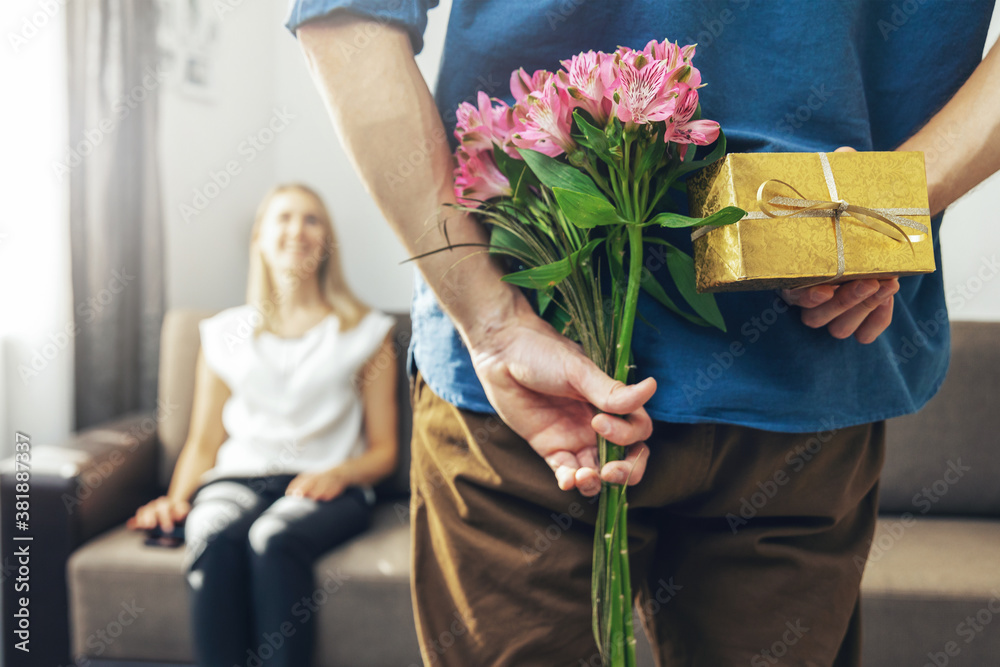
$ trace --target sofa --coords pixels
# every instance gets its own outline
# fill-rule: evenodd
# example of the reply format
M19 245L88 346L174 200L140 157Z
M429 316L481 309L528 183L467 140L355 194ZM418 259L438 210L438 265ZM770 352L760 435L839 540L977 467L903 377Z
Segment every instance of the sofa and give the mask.
M144 545L143 535L122 525L139 505L164 492L187 434L199 340L197 323L217 311L174 309L166 315L162 330L158 405L155 412L131 414L78 433L62 444L33 444L31 488L31 577L32 651L29 657L14 647L16 560L10 560L15 528L9 519L15 498L13 461L0 463L0 498L4 560L4 664L11 666L191 664L193 660L182 550ZM948 378L936 397L920 413L889 421L887 460L880 487L882 515L862 584L866 666L1000 665L1000 402L1000 323L952 323L953 353ZM372 530L322 556L314 565L317 638L314 667L416 667L421 664L412 614L409 574L408 470L411 419L405 359L410 333L409 316L399 313L395 335L402 458L395 474L377 488L379 498ZM246 665L267 665L268 644L281 639L264 635ZM651 654L640 633L640 665L653 666Z

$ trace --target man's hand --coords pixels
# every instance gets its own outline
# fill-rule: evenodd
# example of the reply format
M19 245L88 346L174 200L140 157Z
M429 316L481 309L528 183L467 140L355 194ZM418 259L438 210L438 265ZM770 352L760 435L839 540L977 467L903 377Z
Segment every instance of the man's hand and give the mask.
M291 480L285 491L286 496L302 497L311 498L322 501L330 500L341 495L347 487L346 479L335 469L319 472L306 472L300 473Z
M656 381L650 377L631 387L616 381L600 370L584 353L581 346L559 334L552 326L535 314L525 299L520 303L515 315L470 343L470 351L475 369L489 400L505 423L529 443L554 471L560 490L578 489L583 495L594 496L600 491L602 478L606 482L635 484L642 478L648 457L648 448L644 441L652 434L652 421L643 407L656 391ZM625 461L608 462L598 475L597 431L612 443L630 446Z
M891 323L894 302L893 296L899 289L898 277L881 280L871 279L850 281L835 285L819 285L794 289L784 289L779 292L787 304L802 307L802 322L807 326L814 328L825 326L835 338L844 339L854 335L859 342L866 344L873 342ZM852 147L840 147L836 152L854 152Z
M873 342L891 323L894 302L893 297L900 287L896 277L885 280L872 279L851 281L837 285L820 285L781 291L782 298L788 303L802 308L802 322L811 328L827 327L831 335L839 339L845 339L853 335L860 343L867 344Z

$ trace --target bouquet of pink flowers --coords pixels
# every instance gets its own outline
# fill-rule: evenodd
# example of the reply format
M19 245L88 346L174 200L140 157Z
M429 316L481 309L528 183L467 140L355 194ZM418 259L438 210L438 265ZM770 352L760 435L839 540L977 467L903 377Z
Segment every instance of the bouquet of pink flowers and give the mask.
M503 279L536 292L538 313L581 347L591 360L616 379L626 383L632 365L631 340L640 288L673 313L695 324L726 328L712 295L695 292L693 259L663 238L643 236L647 226L684 227L732 224L746 213L730 206L707 218L691 218L672 211L671 188L683 192L682 176L719 159L725 152L725 142L718 123L700 118L699 93L701 74L691 63L696 47L651 41L642 51L621 47L613 53L585 52L563 61L560 71L512 72L510 84L514 107L479 92L477 106L465 102L457 109L456 194L462 210L473 212L491 228L489 251L511 258L515 269ZM606 665L635 665L628 555L625 487L605 483L602 488L595 537L592 589L594 635ZM666 268L687 308L682 308L643 265L644 242L664 245ZM624 449L598 436L600 465L623 458ZM612 284L607 297L601 287L601 245ZM718 142L705 158L696 160L694 147Z

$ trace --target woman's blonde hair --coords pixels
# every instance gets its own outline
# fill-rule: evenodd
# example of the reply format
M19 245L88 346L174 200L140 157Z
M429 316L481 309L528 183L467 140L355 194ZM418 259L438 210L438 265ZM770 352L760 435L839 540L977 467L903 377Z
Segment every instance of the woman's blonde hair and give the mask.
M320 223L325 229L324 251L318 269L313 274L312 267L301 272L300 276L315 276L318 280L321 293L339 319L341 332L353 329L372 309L357 297L344 279L335 232L329 213L322 199L312 188L300 183L278 184L266 194L258 206L251 233L247 296L247 304L252 306L261 315L254 329L255 336L262 331L273 331L277 306L281 297L276 293L268 266L259 246L260 230L265 216L274 197L285 192L296 190L311 196L317 203L321 216Z

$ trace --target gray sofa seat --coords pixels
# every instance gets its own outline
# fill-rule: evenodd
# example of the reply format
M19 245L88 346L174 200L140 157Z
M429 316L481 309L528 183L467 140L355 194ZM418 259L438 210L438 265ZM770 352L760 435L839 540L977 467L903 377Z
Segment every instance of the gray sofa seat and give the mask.
M183 548L171 549L144 545L144 534L119 526L90 540L74 552L67 565L73 652L108 659L163 661L186 664L194 661L188 614L190 600L183 567ZM401 667L421 662L413 623L409 578L409 538L408 505L404 501L379 504L371 530L323 556L314 565L315 590L309 605L303 605L303 615L310 606L316 609L317 645L315 667L342 665ZM293 626L301 617L293 616ZM337 641L348 636L350 641Z
M990 665L996 654L1000 613L995 613L997 626L982 625L979 632L965 619L979 615L983 609L1000 611L1000 522L990 520L882 517L862 584L866 621L883 620L866 623L866 649L869 665L921 664L927 653L941 652L953 641L968 665ZM378 508L373 529L321 558L314 566L317 633L317 667L339 665L402 667L421 664L411 617L409 530L405 503L385 503ZM94 655L94 646L104 643L91 629L103 628L123 613L126 625L100 657L193 663L189 625L178 618L177 610L189 607L182 563L182 550L144 546L142 535L121 526L93 539L75 552L68 565L74 652ZM894 663L902 650L912 654L912 660ZM351 637L349 642L338 641L338 637ZM987 639L979 636L992 629Z
M974 667L992 667L1000 664L1000 520L919 516L904 522L900 517L884 516L880 520L862 583L862 609L865 637L865 666L892 667L898 665L953 664Z

